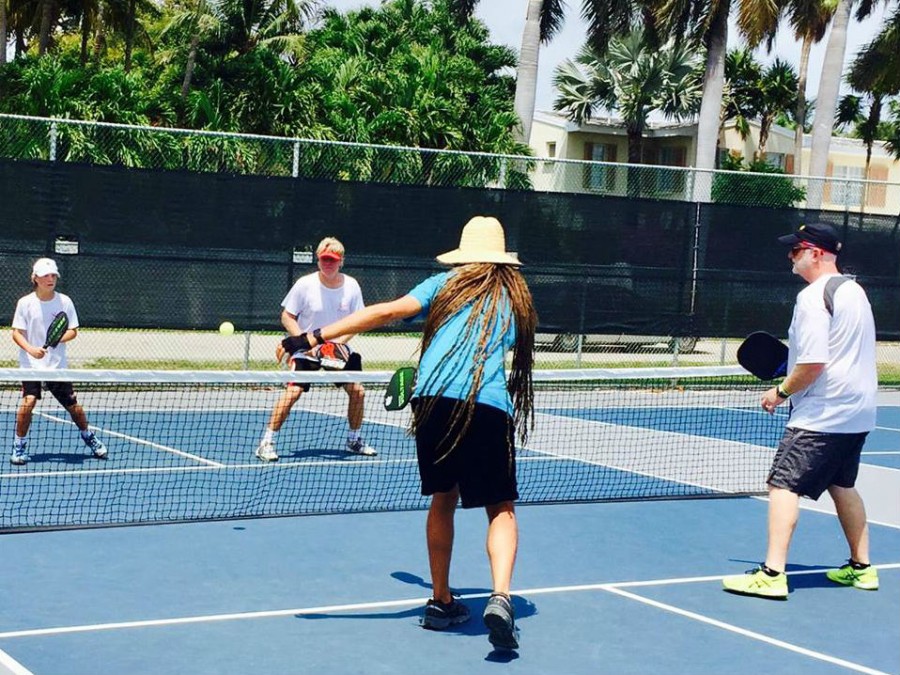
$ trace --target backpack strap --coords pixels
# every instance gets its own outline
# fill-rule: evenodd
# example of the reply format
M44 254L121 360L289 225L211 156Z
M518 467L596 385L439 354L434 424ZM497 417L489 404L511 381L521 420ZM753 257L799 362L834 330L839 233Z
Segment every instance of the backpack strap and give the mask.
M824 291L824 300L825 306L830 316L834 316L834 297L837 290L841 285L847 281L852 280L854 277L846 275L832 277L827 282Z

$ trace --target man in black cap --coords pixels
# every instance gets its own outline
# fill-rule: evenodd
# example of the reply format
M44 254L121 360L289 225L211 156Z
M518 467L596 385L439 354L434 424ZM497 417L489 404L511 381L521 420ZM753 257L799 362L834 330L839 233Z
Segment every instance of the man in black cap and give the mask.
M843 245L835 230L825 222L801 225L796 232L779 238L779 242L791 247L788 256L795 272L809 284L797 296L789 332L788 374L781 383L762 394L761 405L769 414L790 399L790 415L769 474L768 544L765 563L748 574L723 578L724 589L742 595L787 599L788 587L785 571L789 546L798 518L801 495L816 500L826 489L831 496L850 549L848 564L825 573L835 583L866 590L878 590L878 575L869 558L869 537L864 503L855 487L861 450L868 432L875 427L877 384L874 317L864 290L852 278L840 275L835 261Z

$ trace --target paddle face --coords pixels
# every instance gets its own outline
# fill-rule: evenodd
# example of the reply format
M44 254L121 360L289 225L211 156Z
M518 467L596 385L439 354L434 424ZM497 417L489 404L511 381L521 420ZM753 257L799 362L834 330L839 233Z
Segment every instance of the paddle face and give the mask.
M60 341L67 330L69 321L66 312L59 312L54 317L47 329L45 341L43 348L54 347L58 346Z
M386 410L391 411L401 410L408 404L415 386L417 373L414 367L409 366L399 368L393 375L387 386L384 397L384 406Z
M747 337L738 348L737 359L740 365L753 375L764 381L775 379L786 375L789 350L787 346L770 334L763 332L754 332Z

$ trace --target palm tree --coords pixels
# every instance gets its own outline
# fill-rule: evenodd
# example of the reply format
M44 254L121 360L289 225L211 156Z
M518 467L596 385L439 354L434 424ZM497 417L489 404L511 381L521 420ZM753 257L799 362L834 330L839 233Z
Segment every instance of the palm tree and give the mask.
M686 42L677 45L673 40L659 46L639 28L625 36L613 38L604 56L587 44L580 50L575 63L568 59L556 69L554 82L559 94L554 104L556 110L565 111L570 119L579 123L589 120L596 111L603 109L616 112L623 120L628 140L628 159L631 164L642 164L642 141L649 114L657 110L669 117L681 119L695 114L700 105L701 91L700 58L694 45ZM637 190L640 186L629 179L629 193Z
M725 81L720 119L720 126L731 119L735 120L735 129L745 141L750 135L750 121L760 114L760 98L758 94L759 84L763 74L762 65L755 58L749 48L732 49L726 54L725 69Z
M648 0L662 34L678 39L685 36L702 43L706 50L706 61L703 82L703 97L698 119L697 144L695 165L698 169L711 170L715 167L719 133L720 118L724 87L726 49L728 37L728 21L732 0ZM752 43L774 32L777 26L780 9L779 3L768 0L737 0L739 31ZM697 180L695 184L694 200L710 201L711 180Z
M817 112L813 124L809 176L823 177L826 173L831 136L836 116L836 110L842 74L848 27L851 19L851 10L852 0L838 0L823 63L817 98ZM821 181L816 181L816 185L811 184L808 193L807 206L812 209L820 208L824 186ZM856 13L856 21L864 19L871 13L874 3L870 0L863 0Z
M527 0L526 20L523 32L516 79L515 110L521 124L521 142L528 144L534 112L540 45L549 43L564 23L566 9L564 0ZM633 0L582 0L581 16L588 21L588 42L600 53L604 52L612 35L627 32L631 20L636 16L638 4ZM470 21L479 0L449 0L450 10L459 22Z
M780 59L776 59L764 72L759 82L760 126L760 132L757 153L757 159L764 160L767 142L772 125L779 114L792 111L796 108L798 93L798 79L796 71L790 64Z
M787 15L796 38L801 41L801 50L797 82L797 97L794 115L796 122L794 144L794 173L798 175L802 173L802 156L804 131L810 111L806 100L806 87L810 52L813 45L822 40L832 19L836 5L835 0L791 0L787 10Z
M193 7L188 9L181 9L173 13L160 34L160 39L164 40L172 35L178 35L180 39L188 38L188 45L185 69L180 95L182 100L186 99L190 89L201 40L211 37L216 38L221 38L223 26L223 20L216 10L217 6L207 0L197 0Z
M886 19L880 34L859 52L853 64L850 76L856 89L862 91L876 89L892 95L900 94L900 6L898 6L890 17Z

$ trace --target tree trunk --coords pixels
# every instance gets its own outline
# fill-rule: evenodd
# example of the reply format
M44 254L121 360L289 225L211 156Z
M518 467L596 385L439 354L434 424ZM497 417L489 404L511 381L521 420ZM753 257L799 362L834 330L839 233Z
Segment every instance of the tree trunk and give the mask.
M42 0L41 5L41 19L39 33L39 56L44 55L49 47L53 15L54 15L54 0Z
M104 19L102 13L97 18L94 34L93 59L95 63L99 63L106 46L105 27Z
M521 124L522 135L520 139L525 145L529 142L534 113L540 45L540 17L543 0L528 0L525 25L523 30L521 47L517 72L514 107Z
M626 129L628 144L628 158L629 166L627 172L627 194L631 197L639 197L642 193L643 170L639 167L633 165L638 165L642 163L643 146L642 127L629 125Z
M757 159L763 162L765 158L767 142L774 119L773 114L767 113L761 117L760 126L759 139L757 151Z
M192 36L189 50L181 92L181 96L182 100L186 99L190 89L192 77L196 61L196 57L200 38L199 31Z
M80 61L82 66L86 65L88 60L88 45L90 38L91 28L88 11L85 9L82 15L81 24L81 36Z
M795 111L797 124L794 137L794 175L802 175L802 155L804 131L806 119L806 88L810 54L813 41L811 36L807 35L803 38L798 74L798 98Z
M724 69L728 31L727 19L730 7L730 0L725 0L719 8L710 28L709 35L709 45L704 76L703 94L698 123L695 168L709 170L715 169L716 155L718 143L719 120L724 84ZM711 193L712 174L704 172L696 174L693 201L709 202Z
M124 68L125 72L129 72L131 68L132 53L134 40L135 16L135 6L136 0L129 0L127 14L127 22L125 38L124 57Z
M8 38L8 28L6 4L7 0L0 0L0 65L5 64L7 60L6 57L6 49Z
M851 0L839 0L825 54L816 102L816 110L812 132L812 144L809 171L809 175L814 178L824 178L826 174L831 137L834 124L836 108L843 68L848 26L850 21L851 7ZM824 190L824 180L812 179L810 183L807 196L807 208L815 210L820 208Z

